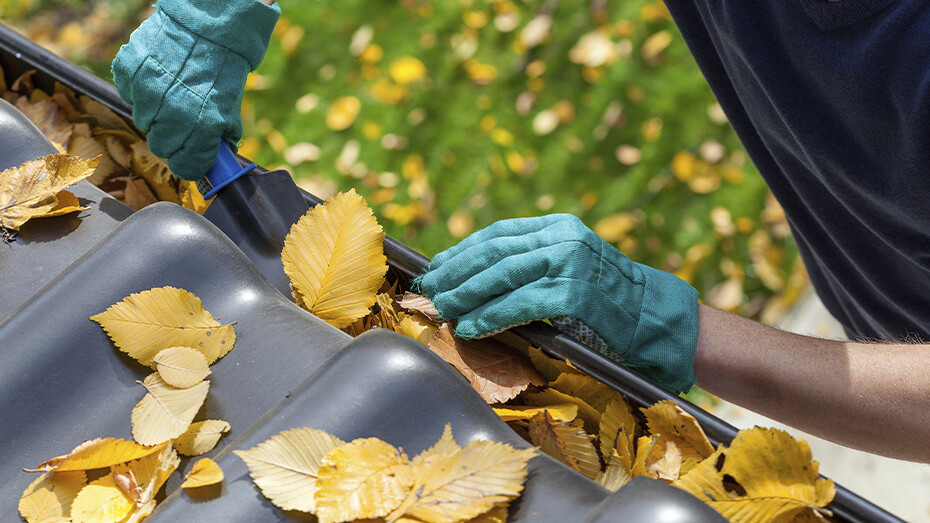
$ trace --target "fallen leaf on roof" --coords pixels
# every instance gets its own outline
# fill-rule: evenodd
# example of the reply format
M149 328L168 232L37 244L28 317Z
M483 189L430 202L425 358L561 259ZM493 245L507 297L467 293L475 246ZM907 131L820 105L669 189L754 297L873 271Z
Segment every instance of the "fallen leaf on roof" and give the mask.
M208 458L202 458L196 462L192 468L185 477L185 481L181 485L182 488L195 488L212 485L222 482L224 478L223 472L217 463Z
M180 388L168 385L157 372L147 376L142 384L148 392L134 408L131 415L133 438L143 444L154 445L166 442L179 436L187 430L204 401L209 389L209 381L203 381L189 388Z
M204 454L210 451L215 447L222 435L230 430L230 426L228 422L221 420L205 420L192 423L186 431L175 439L172 443L179 453L188 456L196 456Z
M68 454L52 458L27 471L32 472L38 472L55 471L59 472L88 470L107 467L137 459L161 451L165 445L145 446L134 442L116 438L97 438L83 442L76 447Z
M72 471L70 472L49 472L43 474L30 484L24 492L19 502L18 509L23 518L29 523L47 523L68 521L74 499L87 482L86 475L83 471Z
M0 172L0 227L16 230L31 218L45 215L59 204L56 194L63 189L91 175L97 166L98 160L88 160L66 155L55 154L24 163L17 167L12 167Z
M455 338L448 324L444 324L432 339L429 345L430 349L456 368L472 385L475 390L489 403L503 403L515 397L531 384L542 385L546 382L543 379L521 353L492 339L468 341Z
M158 352L152 361L162 379L169 385L180 388L189 388L203 381L211 372L205 356L200 352L189 347L169 347Z

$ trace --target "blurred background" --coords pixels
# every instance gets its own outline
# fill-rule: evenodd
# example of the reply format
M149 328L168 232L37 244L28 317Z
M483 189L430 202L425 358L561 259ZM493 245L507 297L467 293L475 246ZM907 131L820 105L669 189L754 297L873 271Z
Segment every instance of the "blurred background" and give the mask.
M288 169L302 187L322 198L353 186L365 197L389 235L430 256L498 219L558 212L573 213L634 260L673 272L697 287L706 303L773 324L798 297L807 280L783 215L733 133L661 1L552 0L346 1L280 0L282 14L263 65L249 77L242 113L245 132L239 152L266 167ZM109 63L129 34L151 11L150 0L0 0L3 20L47 48L109 80Z
M784 216L736 138L661 1L553 0L340 0L279 0L282 12L264 62L248 79L242 113L244 133L239 152L269 169L286 168L303 188L320 197L353 187L365 197L388 234L430 257L495 220L557 212L573 213L611 243L638 262L673 272L696 287L707 304L798 332L840 338L843 333L811 292ZM151 13L151 0L0 0L0 18L30 39L107 80L111 80L109 63L134 28ZM822 472L875 503L911 521L930 521L930 467L858 453L790 430L811 442ZM695 390L688 398L739 427L777 424Z

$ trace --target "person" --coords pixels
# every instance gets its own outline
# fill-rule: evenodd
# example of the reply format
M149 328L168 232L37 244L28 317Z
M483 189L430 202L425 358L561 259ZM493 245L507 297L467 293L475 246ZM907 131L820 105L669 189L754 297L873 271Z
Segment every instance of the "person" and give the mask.
M499 221L435 257L416 284L433 299L443 317L457 320L456 333L464 337L482 337L531 320L546 318L600 352L679 393L696 384L713 394L807 432L855 448L906 460L930 462L930 417L922 414L930 404L930 347L916 342L930 338L930 204L930 178L923 173L930 162L930 46L924 37L930 13L918 0L759 0L666 0L666 5L741 141L783 208L817 293L854 341L832 341L788 333L699 304L697 292L673 275L630 261L571 215L555 215ZM215 153L210 143L222 139L233 145L242 133L237 112L246 73L262 59L278 9L257 0L160 0L157 12L134 33L113 64L114 80L155 153L167 157L175 174L192 180L203 176Z

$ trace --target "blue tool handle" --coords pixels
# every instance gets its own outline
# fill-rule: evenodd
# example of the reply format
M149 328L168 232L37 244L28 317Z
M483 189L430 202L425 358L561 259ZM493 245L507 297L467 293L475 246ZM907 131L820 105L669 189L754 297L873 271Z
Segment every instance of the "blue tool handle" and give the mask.
M234 152L225 141L221 141L216 161L207 173L206 177L212 187L204 196L205 200L211 198L221 189L243 175L249 172L258 165L253 163L243 168L239 163Z

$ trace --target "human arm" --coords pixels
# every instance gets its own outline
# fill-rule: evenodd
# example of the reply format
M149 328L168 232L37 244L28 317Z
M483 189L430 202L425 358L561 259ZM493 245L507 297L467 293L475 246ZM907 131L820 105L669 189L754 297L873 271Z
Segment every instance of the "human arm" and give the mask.
M121 97L133 106L133 119L137 127L147 134L148 144L153 153L167 160L172 172L181 178L195 180L202 178L213 164L222 140L234 149L242 134L240 111L246 76L261 63L280 11L277 4L256 0L159 0L156 11L133 32L128 43L121 48L112 65L114 82Z
M699 333L694 362L694 369L698 386L724 399L814 435L851 447L904 460L930 462L930 448L926 443L930 430L930 417L925 414L930 404L930 346L898 343L863 343L827 340L785 332L741 317L702 305L699 310Z

